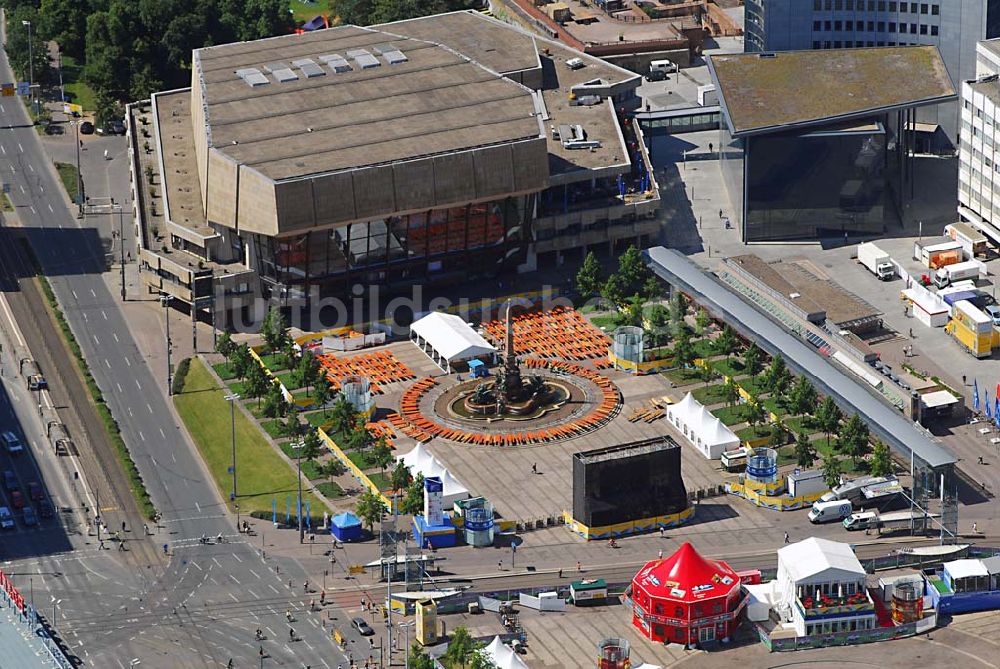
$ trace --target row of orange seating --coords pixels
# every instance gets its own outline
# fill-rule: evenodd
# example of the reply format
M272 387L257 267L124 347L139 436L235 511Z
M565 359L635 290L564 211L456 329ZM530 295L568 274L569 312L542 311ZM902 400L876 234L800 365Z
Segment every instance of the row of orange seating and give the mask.
M594 326L576 310L557 306L549 311L536 311L514 316L512 320L515 353L519 355L532 355L548 358L558 358L576 360L597 359L607 357L609 340L607 336ZM483 327L494 343L504 342L506 325L503 319L486 322Z
M556 361L547 361L530 358L525 362L531 368L547 368L569 374L575 374L593 382L602 390L602 399L598 406L587 415L558 426L530 431L500 434L486 434L451 428L435 422L425 417L418 406L424 394L438 383L432 378L426 378L414 384L403 393L400 404L400 414L391 414L388 419L401 431L420 441L426 441L435 436L458 442L487 446L509 446L556 441L585 434L610 422L621 409L621 395L616 386L604 376L575 364Z
M371 393L376 394L382 393L381 385L409 380L416 376L409 367L400 361L389 351L380 351L371 353L342 358L327 353L316 356L319 362L335 390L339 390L341 379L350 376L362 376L369 378Z

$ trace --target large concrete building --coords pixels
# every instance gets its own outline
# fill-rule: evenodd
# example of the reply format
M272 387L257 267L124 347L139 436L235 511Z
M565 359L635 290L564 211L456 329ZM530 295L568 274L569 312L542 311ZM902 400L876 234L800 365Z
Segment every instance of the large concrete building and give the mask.
M1000 0L923 0L919 2L888 0L745 0L745 50L750 52L916 45L931 45L939 48L952 81L956 83L972 78L975 71L975 45L977 41L1000 35ZM917 130L923 133L927 148L946 142L953 146L957 145L959 126L959 109L957 103L919 110ZM935 126L939 126L944 136L936 136Z
M1000 244L1000 145L1000 43L1000 39L980 42L977 46L977 59L976 78L962 82L962 125L960 138L958 211L962 219L980 229L996 243Z
M638 127L625 121L625 113L638 107L639 76L474 12L459 12L366 28L346 26L303 34L194 50L191 88L162 92L129 108L140 269L150 292L166 292L204 318L250 309L258 297L283 306L301 303L310 295L346 295L353 284L377 284L397 291L415 284L458 282L505 272L528 271L588 247L647 242L657 230L658 193Z

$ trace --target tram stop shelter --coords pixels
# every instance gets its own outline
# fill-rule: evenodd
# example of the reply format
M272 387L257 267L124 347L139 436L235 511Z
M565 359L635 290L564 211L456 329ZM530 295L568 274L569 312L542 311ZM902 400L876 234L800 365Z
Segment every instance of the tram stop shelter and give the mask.
M467 367L472 360L479 360L491 363L495 361L496 349L459 316L442 312L433 312L414 322L410 327L410 339L416 345L442 369L447 373Z

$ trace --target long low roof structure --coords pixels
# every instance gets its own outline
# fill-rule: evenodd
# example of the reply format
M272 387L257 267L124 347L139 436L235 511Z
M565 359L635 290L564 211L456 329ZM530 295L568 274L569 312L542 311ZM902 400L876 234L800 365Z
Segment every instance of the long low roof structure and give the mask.
M496 353L495 347L488 342L467 323L458 316L441 312L434 312L414 322L411 326L411 332L416 334L437 352L440 357L449 362L469 359Z
M803 341L778 325L723 286L718 280L706 273L680 252L662 247L654 247L644 251L650 267L658 276L692 296L712 315L726 322L743 336L754 341L771 355L781 354L791 369L809 378L820 391L833 397L841 408L857 413L866 419L872 432L895 449L908 457L912 453L932 468L955 464L956 458L945 446L934 441L903 416L872 395L856 382L830 364Z

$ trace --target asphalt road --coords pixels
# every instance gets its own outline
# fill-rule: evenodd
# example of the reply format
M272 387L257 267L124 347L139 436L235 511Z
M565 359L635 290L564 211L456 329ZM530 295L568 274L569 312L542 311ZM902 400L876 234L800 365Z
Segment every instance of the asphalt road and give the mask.
M75 641L85 649L84 660L93 666L113 667L138 657L145 666L184 667L224 666L230 657L239 666L257 666L259 644L254 643L253 630L262 625L269 639L264 644L267 661L279 665L335 666L342 660L316 616L300 611L304 597L300 585L291 589L286 578L299 585L303 576L295 563L281 563L281 576L275 574L274 562L243 541L199 459L181 431L154 376L139 353L120 310L101 277L104 251L98 234L76 219L24 108L16 98L0 99L0 179L10 185L10 196L28 238L116 419L162 519L155 545L169 544L170 561L166 568L130 569L124 573L106 558L93 562L97 569L106 568L115 575L96 574L90 577L88 607L75 612L72 607L79 598L61 603L58 626L72 646ZM300 610L293 625L301 641L289 643L285 610ZM227 544L204 546L198 540L203 535L214 536L228 534ZM0 76L13 81L5 54L0 55ZM133 521L128 543L144 541ZM64 595L56 586L51 595L58 598ZM62 559L90 559L87 554Z

